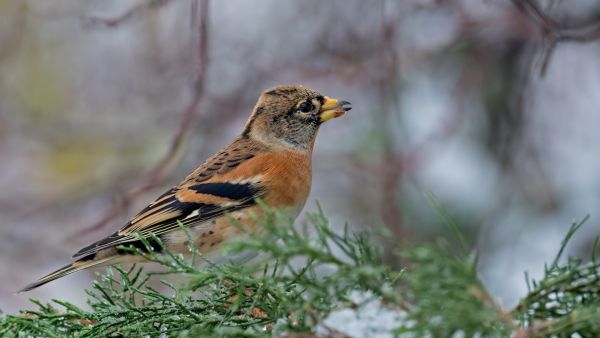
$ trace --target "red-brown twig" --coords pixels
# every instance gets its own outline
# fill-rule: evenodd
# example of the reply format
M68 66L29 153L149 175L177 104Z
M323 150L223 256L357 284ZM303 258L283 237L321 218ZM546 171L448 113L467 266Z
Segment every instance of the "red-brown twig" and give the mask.
M125 210L141 195L149 190L162 184L172 169L185 142L190 137L199 116L199 105L204 94L206 71L208 63L208 12L209 0L199 0L201 5L197 6L197 0L193 0L193 13L198 13L198 19L194 27L197 31L197 43L195 71L196 75L193 84L193 94L191 100L182 111L178 129L172 140L169 148L166 154L140 179L136 185L132 187L121 195L119 201L109 210L95 223L90 226L83 229L71 237L76 238L80 236L103 228L120 215ZM196 20L194 15L193 21Z
M543 46L541 57L540 70L540 75L544 76L554 50L559 42L567 41L580 42L586 42L600 39L600 20L588 23L579 25L572 27L568 27L558 22L546 14L540 7L535 0L511 0L516 7L533 21L541 31Z
M396 238L406 238L408 229L403 226L401 209L399 208L398 191L400 187L402 174L400 170L392 170L386 166L390 162L394 162L402 155L395 150L393 142L394 132L390 127L390 121L394 112L398 107L398 98L396 95L397 89L395 85L396 77L399 72L400 66L400 60L398 54L395 50L388 48L383 48L384 52L380 53L380 62L388 71L381 74L379 81L382 105L381 114L382 130L384 134L383 153L383 157L381 163L382 168L381 195L381 212L383 221L387 228L393 232ZM382 4L382 19L381 42L382 46L390 46L395 36L395 20L386 20L385 15L385 4Z

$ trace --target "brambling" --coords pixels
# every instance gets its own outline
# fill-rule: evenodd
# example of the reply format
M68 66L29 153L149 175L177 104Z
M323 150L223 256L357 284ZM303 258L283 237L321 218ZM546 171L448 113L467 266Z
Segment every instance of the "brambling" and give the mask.
M160 196L142 210L118 231L80 250L73 257L77 259L72 263L24 287L20 292L28 291L54 280L81 270L99 266L142 261L143 257L123 249L121 245L131 245L142 250L148 249L139 237L145 238L159 255L164 246L173 253L189 253L190 239L199 252L206 255L216 253L223 242L234 237L242 235L246 231L259 232L264 211L255 201L259 197L266 206L284 211L294 220L306 202L311 186L312 175L311 162L312 152L318 129L323 122L343 115L352 108L349 102L330 98L306 87L286 85L274 87L262 93L240 135L230 144L207 160L181 182ZM235 226L234 222L240 222L244 227ZM160 239L163 246L158 245L156 238ZM187 229L183 230L180 224L186 225Z

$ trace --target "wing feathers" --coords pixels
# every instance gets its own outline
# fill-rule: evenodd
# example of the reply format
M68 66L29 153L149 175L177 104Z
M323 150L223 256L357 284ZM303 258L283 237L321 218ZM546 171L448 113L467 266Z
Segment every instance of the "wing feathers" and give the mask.
M178 229L180 223L186 226L190 226L210 220L226 213L242 209L255 204L255 198L260 196L264 192L261 187L252 183L241 183L214 182L194 185L178 189L174 188L162 195L133 218L124 228L108 237L82 249L72 257L79 257L89 255L106 248L122 244L138 241L138 237L133 233L137 233L143 237L147 238L153 235L158 236L170 231Z
M258 158L257 153L262 150L261 146L244 138L238 138L229 147L210 158L176 187L166 192L145 208L120 230L114 233L106 238L84 248L75 254L74 258L92 254L106 248L126 243L135 243L139 241L134 232L144 237L157 236L179 228L179 221L187 226L193 226L220 216L224 213L242 209L255 204L254 199L263 194L264 190L260 184L260 176L255 176L261 173L264 166L261 161L255 163Z

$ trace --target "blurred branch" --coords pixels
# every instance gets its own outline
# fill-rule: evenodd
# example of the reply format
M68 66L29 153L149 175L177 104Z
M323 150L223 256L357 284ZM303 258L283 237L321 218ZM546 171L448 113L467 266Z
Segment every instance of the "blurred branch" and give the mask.
M135 186L124 192L117 203L101 217L99 221L92 225L83 229L71 237L75 238L89 232L96 231L103 228L116 218L141 195L149 190L159 186L164 183L165 179L172 170L185 142L190 136L199 117L198 107L204 94L206 71L208 63L208 35L209 23L208 12L209 0L192 0L193 13L198 13L198 19L196 23L196 16L192 17L193 28L197 30L195 69L196 74L193 83L193 96L181 113L179 126L167 152L138 182Z
M563 41L584 42L592 41L600 39L600 20L595 21L573 27L567 27L566 25L559 23L543 11L535 0L512 0L513 4L524 14L530 18L538 27L542 31L543 44L542 57L540 67L540 75L544 76L553 53L558 43Z
M395 164L402 155L394 147L394 138L395 132L391 122L394 112L399 110L399 103L397 79L400 71L400 56L393 48L383 48L380 57L381 66L388 71L381 73L378 83L380 87L382 108L381 113L381 130L383 134L383 149L381 165L381 216L386 227L392 231L396 238L408 238L410 234L404 225L398 192L400 188L404 171L400 168L395 168ZM386 20L385 15L385 2L382 6L382 19L383 23L380 42L382 46L392 46L396 31L396 21Z
M84 22L87 27L92 27L101 25L112 28L117 26L124 22L128 21L138 14L147 10L161 7L171 0L151 0L145 3L141 3L131 8L125 12L113 18L107 18L95 17L93 16L84 18Z
M23 39L28 20L28 8L24 2L19 2L14 7L14 9L4 9L3 19L7 19L10 18L11 24L5 26L10 29L0 33L0 44L3 48L0 48L0 62L7 58L11 54L16 52Z

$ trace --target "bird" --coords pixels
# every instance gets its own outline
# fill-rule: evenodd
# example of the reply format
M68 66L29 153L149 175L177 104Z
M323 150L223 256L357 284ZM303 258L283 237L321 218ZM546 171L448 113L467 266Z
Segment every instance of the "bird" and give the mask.
M318 91L299 85L279 85L262 92L240 134L227 146L210 157L183 180L150 203L121 228L108 236L83 248L73 255L74 261L22 288L19 292L25 292L75 272L94 267L144 261L143 257L123 247L128 246L160 254L165 248L174 253L189 253L190 241L202 255L218 254L222 243L243 235L245 231L259 234L266 213L259 200L267 207L283 211L290 219L295 219L303 208L310 192L312 179L312 153L319 127L325 122L343 115L353 107L349 102L322 95ZM240 222L242 227L233 223ZM187 228L182 230L181 223Z

